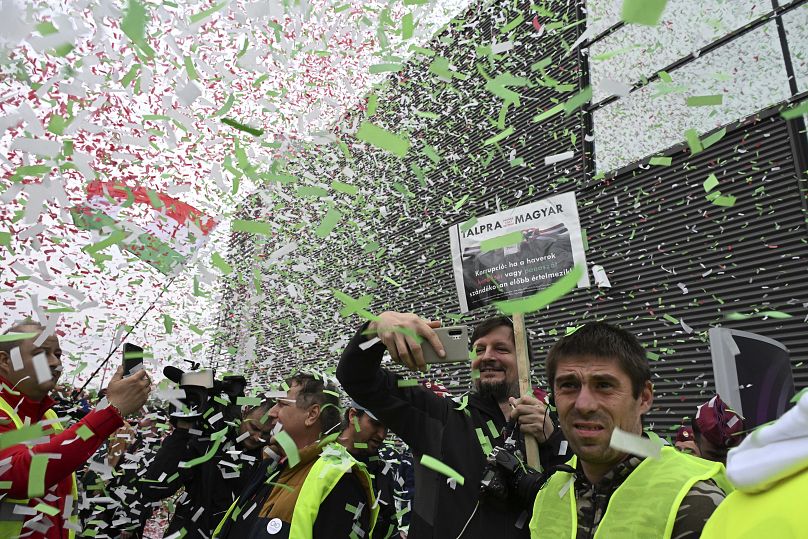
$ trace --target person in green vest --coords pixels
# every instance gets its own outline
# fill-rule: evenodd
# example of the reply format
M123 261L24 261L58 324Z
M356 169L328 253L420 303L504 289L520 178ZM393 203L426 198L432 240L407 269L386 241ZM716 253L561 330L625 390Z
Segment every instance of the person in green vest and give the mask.
M110 435L123 425L123 417L142 409L150 392L150 381L145 370L122 379L123 368L119 368L108 385L105 406L99 406L65 430L52 408L55 402L49 395L55 388L62 371L61 358L62 353L57 332L27 318L4 332L0 344L0 458L0 538L24 537L28 539L71 539L80 528L74 513L78 505L75 472L83 466Z
M805 502L808 497L808 390L803 392L796 405L774 422L760 427L752 432L738 447L728 452L727 475L736 488L712 515L704 529L702 537L706 539L758 539L762 538L795 539L804 538L808 533L808 514L805 510Z
M632 333L603 322L588 323L560 340L551 349L546 360L546 374L552 389L561 428L575 456L568 462L569 471L555 471L536 496L530 526L531 538L630 538L637 539L698 538L708 518L732 488L726 479L723 465L682 453L669 446L659 447L662 443L656 435L643 432L642 416L650 410L653 403L653 389L650 370L645 350Z
M269 459L262 462L246 482L246 486L214 532L214 537L233 539L325 539L369 536L374 526L378 510L369 475L364 466L353 458L343 445L336 442L341 421L337 387L316 375L300 373L287 380L288 390L285 398L279 398L269 414L276 423L276 431L269 444L281 457L279 463Z

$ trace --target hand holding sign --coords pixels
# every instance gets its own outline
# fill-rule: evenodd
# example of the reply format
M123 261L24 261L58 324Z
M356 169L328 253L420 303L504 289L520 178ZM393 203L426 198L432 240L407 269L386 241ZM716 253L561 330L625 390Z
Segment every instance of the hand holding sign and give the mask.
M518 399L510 398L509 402L513 408L510 415L510 420L518 420L521 432L524 434L532 436L541 444L546 442L553 433L555 429L552 421L549 416L547 405L543 402L531 395L526 395Z
M440 357L444 357L445 353L443 346L433 329L441 326L440 321L427 321L411 313L400 313L387 311L379 315L378 320L371 322L368 327L368 333L376 335L386 347L393 360L414 371L426 371L426 365L420 343L425 339L429 341Z

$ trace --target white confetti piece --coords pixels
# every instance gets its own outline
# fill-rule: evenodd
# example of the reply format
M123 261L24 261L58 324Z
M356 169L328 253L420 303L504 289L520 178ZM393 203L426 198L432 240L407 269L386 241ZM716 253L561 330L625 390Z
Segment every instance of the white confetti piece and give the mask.
M41 384L49 381L52 379L52 375L45 352L36 355L32 358L32 362L37 380L37 384Z
M624 431L615 426L610 441L610 447L614 449L638 456L649 458L658 458L661 451L662 445L654 440Z
M544 162L545 165L549 165L554 164L568 160L574 158L574 151L567 151L565 152L545 157Z

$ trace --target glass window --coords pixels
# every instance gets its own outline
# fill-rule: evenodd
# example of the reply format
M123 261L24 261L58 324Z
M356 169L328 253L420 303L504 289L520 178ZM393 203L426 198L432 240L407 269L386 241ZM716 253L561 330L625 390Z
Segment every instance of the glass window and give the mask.
M772 20L762 27L743 35L671 72L671 83L659 80L629 95L594 112L594 137L597 172L606 172L614 170L683 141L685 130L694 129L702 133L746 116L789 97L790 93L776 25ZM709 106L688 106L686 101L689 97L722 95L722 104Z
M786 30L787 40L799 92L803 92L808 90L808 3L788 12L782 16L783 22Z
M732 32L771 10L771 3L754 0L677 0L669 1L659 24L653 27L632 24L623 27L595 43L589 49L590 73L593 89L593 103L612 95L607 80L629 85L653 74L683 57L696 53L703 47Z

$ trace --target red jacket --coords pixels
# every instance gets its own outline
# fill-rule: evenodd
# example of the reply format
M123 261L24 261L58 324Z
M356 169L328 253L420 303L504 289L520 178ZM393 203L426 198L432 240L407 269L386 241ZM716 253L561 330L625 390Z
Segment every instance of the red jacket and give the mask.
M44 428L46 434L51 433L46 441L33 445L17 444L0 451L0 482L11 482L10 488L0 488L0 498L23 499L28 498L28 481L32 455L45 453L55 455L48 459L44 479L46 494L41 498L34 498L29 501L29 507L36 507L40 502L57 508L59 512L54 517L42 512L29 518L40 518L39 523L46 526L48 522L52 524L45 533L34 532L28 536L29 528L23 528L23 535L30 539L67 539L69 530L64 527L66 519L63 515L67 498L71 496L71 474L83 466L110 435L123 425L123 420L117 410L110 406L101 410L95 410L63 432L54 435L50 426ZM0 396L14 409L25 424L27 417L31 425L43 419L45 412L52 407L55 401L48 396L40 402L32 400L18 392L9 392L9 383L0 376ZM0 411L0 435L16 429L14 423L4 412ZM75 432L84 424L95 434L83 441ZM78 500L72 500L73 513L77 510Z

